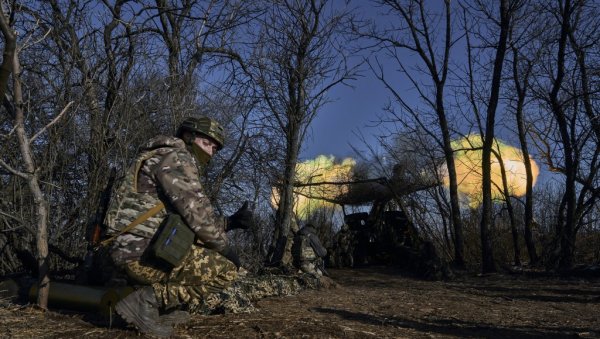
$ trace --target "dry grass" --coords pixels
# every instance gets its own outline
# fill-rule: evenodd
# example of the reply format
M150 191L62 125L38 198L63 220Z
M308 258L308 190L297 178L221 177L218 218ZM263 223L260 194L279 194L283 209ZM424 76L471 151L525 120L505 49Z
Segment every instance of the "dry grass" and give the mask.
M333 270L332 275L339 285L335 288L304 291L294 296L266 298L256 302L257 312L245 314L228 314L207 316L195 315L190 322L176 329L176 338L428 338L462 338L467 337L506 338L510 337L533 338L600 337L600 282L596 280L563 280L552 278L529 278L522 275L516 276L493 275L482 277L475 276L461 277L449 282L432 282L413 279L386 269L362 269L358 270ZM140 337L135 330L118 326L114 323L86 314L47 312L28 306L10 305L0 308L0 333L6 338L119 338Z

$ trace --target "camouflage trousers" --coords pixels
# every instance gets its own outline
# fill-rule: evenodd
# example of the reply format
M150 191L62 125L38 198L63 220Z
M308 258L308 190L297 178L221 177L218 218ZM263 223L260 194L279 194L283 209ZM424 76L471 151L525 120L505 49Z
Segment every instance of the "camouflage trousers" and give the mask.
M228 287L237 277L237 270L235 265L216 251L193 245L191 250L180 265L167 272L149 263L142 261L135 261L125 264L124 271L134 283L152 286L157 299L162 302L162 306L167 309L184 304L195 304L211 293L218 292Z

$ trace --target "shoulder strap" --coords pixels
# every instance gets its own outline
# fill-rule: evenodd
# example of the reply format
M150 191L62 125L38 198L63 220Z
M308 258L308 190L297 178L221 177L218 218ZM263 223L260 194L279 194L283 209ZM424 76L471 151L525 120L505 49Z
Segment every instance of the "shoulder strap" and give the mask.
M157 205L140 215L128 225L124 228L118 233L107 239L106 239L99 243L100 246L105 246L109 244L113 241L119 236L131 230L151 217L155 215L162 210L165 206L163 202L159 202ZM155 149L150 151L149 151L142 154L137 158L132 168L133 172L133 191L137 193L137 188L138 174L144 161L149 159L156 154L157 154L160 149Z
M100 242L100 246L106 246L119 236L133 229L133 228L147 220L149 218L155 215L165 207L164 203L161 202L149 210L139 216L133 221L119 232L111 237Z

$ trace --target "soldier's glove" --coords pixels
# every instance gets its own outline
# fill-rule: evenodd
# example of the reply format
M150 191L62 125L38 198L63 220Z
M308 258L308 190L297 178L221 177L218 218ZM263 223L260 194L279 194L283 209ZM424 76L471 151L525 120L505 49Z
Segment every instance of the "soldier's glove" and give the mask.
M238 269L241 267L241 263L237 253L236 252L232 247L228 246L219 253L222 255L230 261L235 264Z
M250 228L253 224L253 213L248 207L248 201L246 201L240 209L228 218L228 224L227 222L226 232L234 229L246 229Z

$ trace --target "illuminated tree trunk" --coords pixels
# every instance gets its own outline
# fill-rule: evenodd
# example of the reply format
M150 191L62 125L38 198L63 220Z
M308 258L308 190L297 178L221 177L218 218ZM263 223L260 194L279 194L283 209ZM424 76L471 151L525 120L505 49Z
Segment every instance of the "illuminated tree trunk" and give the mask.
M31 142L25 130L25 121L24 106L21 82L20 77L20 65L18 55L16 51L16 36L9 25L1 5L0 8L0 26L6 42L5 52L4 57L9 57L8 61L4 60L2 67L4 75L12 73L13 81L13 108L15 131L25 172L18 172L9 168L13 173L25 179L27 182L32 195L35 209L36 236L38 274L38 289L37 304L43 309L47 309L48 303L49 285L48 266L48 236L47 231L48 211L47 202L41 189L36 166L33 157L33 153L31 147ZM6 83L0 83L2 89L6 88ZM8 75L1 80L8 81Z

